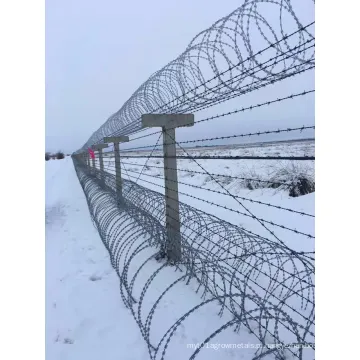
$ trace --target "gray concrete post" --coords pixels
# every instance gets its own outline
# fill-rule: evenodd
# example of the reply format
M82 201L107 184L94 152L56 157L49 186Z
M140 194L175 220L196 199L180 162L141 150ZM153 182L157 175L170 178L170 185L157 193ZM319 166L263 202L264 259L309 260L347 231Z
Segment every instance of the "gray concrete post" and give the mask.
M102 148L98 149L99 162L100 172L102 173L104 171L103 156L102 149L100 149Z
M129 138L126 136L120 136L118 137L105 137L103 141L105 142L103 143L114 143L115 164L116 178L116 190L118 197L122 197L122 187L121 174L120 153L120 143L123 142L128 142Z
M181 260L181 241L180 222L179 209L178 186L177 172L175 128L194 125L194 114L144 114L142 117L142 127L161 127L163 136L164 173L165 183L166 218L167 242L167 248L166 250L168 258L172 261L177 262Z
M95 169L95 158L92 158L92 168Z
M93 145L93 149L98 151L99 161L100 167L100 171L101 179L104 183L105 178L104 173L104 171L103 156L102 149L106 148L109 146L106 144L100 144L96 145ZM93 164L95 167L95 160L93 160Z

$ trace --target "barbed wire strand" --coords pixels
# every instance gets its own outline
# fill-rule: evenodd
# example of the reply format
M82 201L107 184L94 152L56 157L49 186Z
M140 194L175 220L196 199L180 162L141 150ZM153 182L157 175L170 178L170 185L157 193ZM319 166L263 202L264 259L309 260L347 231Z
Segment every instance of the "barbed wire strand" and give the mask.
M304 233L295 229L292 229L280 224L275 223L261 218L244 213L234 209L229 208L226 206L188 194L178 191L178 193L215 206L246 216L255 219L255 218L266 223L279 227L286 230L294 232L294 233L303 235L309 238L316 238L309 234ZM251 200L238 196L231 194L231 195L215 190L209 189L179 181L176 181L168 179L168 181L174 182L195 188L227 196L233 197L239 199L252 202L257 202L252 200ZM165 177L158 177L153 175L143 174L142 175L146 176L160 179L165 180ZM258 203L273 207L277 207L270 204L264 204L261 202ZM127 170L130 172L139 174L140 173L133 170ZM293 212L295 212L290 209L280 208L281 209ZM157 185L165 189L167 189L165 186Z
M214 181L227 193L241 206L248 212L248 214L255 218L272 236L284 246L288 247L287 246L284 242L277 237L275 233L266 227L266 225L254 216L250 210L249 210L224 187L223 185L207 172L207 170L203 167L192 157L192 160L204 171L211 177L213 181ZM177 143L177 144L183 151L187 153L187 155L191 157L188 153L182 146ZM176 142L174 138L167 131L167 135L175 142ZM305 263L304 264L304 266L308 266Z
M295 31L289 35L285 35L283 38L278 41L271 44L266 48L261 50L257 53L248 57L248 60L249 60L253 59L258 55L262 54L268 49L275 48L275 45L279 44L279 42L284 41L286 42L287 39L292 36L298 33L300 33L309 27L315 24L315 22L311 22L311 23ZM206 83L218 78L222 75L229 71L233 68L239 67L242 64L247 61L247 60L244 60L240 59L239 63L230 67L222 72L218 73L212 78L200 84L196 87L194 89L204 86ZM177 99L176 98L171 101L159 107L152 111L153 112L157 111L164 107L165 107L170 103ZM185 97L186 93L184 94L179 96L178 98L182 98L183 99ZM140 119L139 117L132 122L139 121ZM107 136L110 136L114 134L118 131L114 131L114 132ZM131 125L132 123L130 122L127 126ZM194 90L189 90L189 92L193 91ZM299 45L302 46L304 45Z
M245 137L258 136L266 134L277 134L285 132L299 131L301 132L308 129L314 129L315 131L315 125L311 126L307 126L303 125L302 127L279 129L275 130L259 131L250 133L242 134L238 134L226 136L222 136L209 138L198 139L185 141L180 141L177 143L182 144L200 142L208 141L221 140L240 137ZM147 145L149 146L144 146L136 147L128 149L124 149L123 152L128 152L132 150L142 149L147 148L153 147L153 145ZM156 145L159 146L163 146L161 145Z
M283 210L298 214L304 216L315 218L314 215L303 212L298 211L288 208L256 200L234 195L234 196L243 200L279 209L279 210ZM229 196L228 194L214 190L209 189L199 186L179 181L179 183L185 185L189 186L203 190L214 192L227 196ZM232 176L211 173L212 176L228 177L236 179L240 179L239 178ZM194 173L206 174L207 173L186 170L176 169L179 171L184 171ZM163 169L176 170L171 168L165 167L161 167L146 165L152 167ZM161 179L165 179L166 178L154 175L143 174L145 175ZM258 181L263 181L261 180L251 179L245 178L245 180ZM123 162L123 164L132 165L138 165L136 164L131 164ZM271 182L269 183L276 184L276 182ZM289 184L283 183L285 184L289 186ZM269 181L264 181L268 183ZM128 170L131 171L131 169Z

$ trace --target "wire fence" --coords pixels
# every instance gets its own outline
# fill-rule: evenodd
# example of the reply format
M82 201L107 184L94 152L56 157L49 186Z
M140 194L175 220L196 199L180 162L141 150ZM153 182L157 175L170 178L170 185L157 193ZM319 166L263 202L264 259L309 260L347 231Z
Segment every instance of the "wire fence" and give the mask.
M294 1L245 1L243 5L194 38L184 53L149 78L114 115L109 118L73 156L74 166L87 200L93 221L111 257L112 264L119 276L122 299L132 313L148 346L150 359L172 359L180 350L183 358L210 358L204 345L216 339L236 339L249 337L260 345L246 356L253 359L312 359L314 355L314 268L314 215L309 207L295 206L269 194L280 193L288 198L306 195L315 191L314 168L314 141L303 136L316 130L314 123L248 131L232 131L244 116L276 107L279 114L289 104L297 102L306 106L314 96L315 90L311 88L304 89L302 76L311 74L315 66L314 20L302 24L294 9ZM177 140L178 126L175 122L163 125L156 132L145 126L143 114L158 116L190 115L196 114L195 122L184 124L187 136L199 136ZM236 98L241 99L286 82L283 95L274 97L270 90L261 100L230 110L224 105ZM229 134L204 136L202 130L210 121L212 125L220 121ZM280 15L276 26L271 26L262 9L267 6L277 7ZM202 295L181 303L173 301L190 288ZM185 338L196 339L200 345L194 349L179 347ZM298 141L277 142L276 137L284 134L300 136ZM204 308L215 309L220 317L213 318L204 314ZM173 304L169 316L164 318L166 300ZM257 139L250 143L233 143L245 139ZM88 148L94 148L95 158L91 158ZM271 142L257 141L271 135ZM263 43L253 41L260 33ZM235 355L230 353L220 355L224 359ZM186 326L186 336L178 336ZM221 106L225 107L225 111L216 111ZM115 144L106 147L105 141ZM206 322L204 329L197 328Z
M237 226L185 204L180 203L182 261L172 266L177 275L172 283L162 283L164 289L154 301L154 307L142 317L138 316L142 306L146 307L133 292L139 273L148 275L145 282L149 288L154 277L159 276L159 272L172 271L164 262L160 262L153 272L149 274L145 265L152 260L164 258L168 234L165 227L165 200L163 195L148 189L128 180L123 180L124 198L117 197L115 175L101 172L97 169L90 169L81 162L74 160L79 179L86 195L90 211L100 235L112 258L113 265L120 277L122 296L125 304L130 308L148 343L150 357L156 359L166 355L163 342L178 341L174 335L176 328L190 316L210 302L217 302L220 316L225 310L233 316L223 329L213 328L207 336L211 339L230 327L238 331L243 327L247 328L263 346L256 355L259 359L263 355L284 356L284 346L291 344L310 344L314 349L314 262L309 254L294 251L288 247ZM188 283L192 280L198 282L197 292L201 292L202 300L194 307L188 308L184 315L171 325L170 331L163 334L163 340L156 344L150 340L150 319L163 309L158 306L165 294L171 296L179 282ZM147 248L158 249L142 262L138 259ZM296 349L291 347L286 352L302 359L303 348ZM201 343L206 343L210 339L197 339ZM271 349L265 345L278 344ZM194 358L198 352L194 352L189 358ZM148 288L144 286L143 291L145 295ZM128 272L130 267L134 268L133 272ZM127 223L125 218L132 222Z

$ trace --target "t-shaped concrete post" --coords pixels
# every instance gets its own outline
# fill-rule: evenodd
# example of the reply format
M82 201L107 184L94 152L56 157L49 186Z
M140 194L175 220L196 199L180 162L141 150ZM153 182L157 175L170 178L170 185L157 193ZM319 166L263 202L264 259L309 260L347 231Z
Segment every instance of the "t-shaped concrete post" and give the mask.
M86 154L86 164L89 169L90 167L90 155L88 151L84 154Z
M85 166L87 165L87 156L86 152L83 152L82 155L82 160Z
M194 114L144 114L142 117L142 127L161 127L163 136L164 173L165 183L166 218L167 240L167 255L170 260L176 262L181 261L181 244L180 221L179 210L178 187L177 172L176 151L175 128L194 125Z
M93 157L91 163L92 161L92 168L94 171L95 167L95 156Z
M105 142L103 143L114 143L115 162L116 178L116 189L118 198L122 197L122 186L121 175L120 154L120 148L119 144L122 142L128 142L130 137L126 136L119 136L117 137L105 137L103 141Z
M94 145L91 147L95 150L97 150L99 155L100 171L102 181L104 182L105 177L104 176L104 172L103 155L102 150L103 148L107 148L109 146L106 144L97 144L99 145ZM93 160L93 164L95 167L95 160Z

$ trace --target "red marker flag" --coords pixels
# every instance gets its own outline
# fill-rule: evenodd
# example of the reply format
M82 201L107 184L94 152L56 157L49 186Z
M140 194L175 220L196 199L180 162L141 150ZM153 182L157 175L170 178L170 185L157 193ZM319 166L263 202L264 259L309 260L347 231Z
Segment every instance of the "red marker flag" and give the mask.
M95 159L95 155L93 150L90 148L88 148L89 156L90 154L91 159Z

